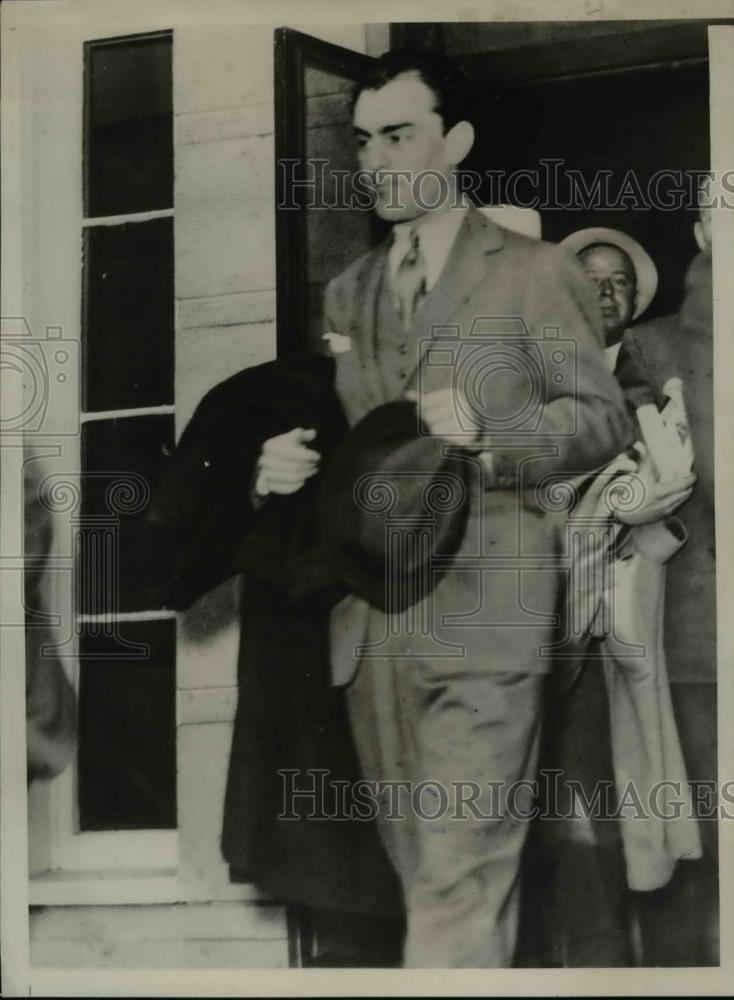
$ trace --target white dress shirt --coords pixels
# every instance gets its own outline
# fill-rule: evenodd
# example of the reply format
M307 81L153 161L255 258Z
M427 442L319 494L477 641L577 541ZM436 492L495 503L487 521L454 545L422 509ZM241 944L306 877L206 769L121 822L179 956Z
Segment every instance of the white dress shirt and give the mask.
M426 265L425 282L426 291L430 291L440 276L469 206L467 202L440 212L428 212L416 219L396 224L393 228L393 241L388 254L388 265L391 281L395 278L399 265L409 250L413 233L419 233L420 249Z

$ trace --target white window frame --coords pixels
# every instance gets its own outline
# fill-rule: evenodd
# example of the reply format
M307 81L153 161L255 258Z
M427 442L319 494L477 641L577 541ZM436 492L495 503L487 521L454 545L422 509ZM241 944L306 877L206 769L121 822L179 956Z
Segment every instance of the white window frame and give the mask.
M83 213L84 43L175 30L169 19L135 10L127 18L119 6L99 4L87 9L87 17L65 27L36 25L30 30L21 70L23 91L34 113L26 117L23 145L28 185L22 207L25 263L30 280L27 284L26 312L35 336L51 325L63 325L63 336L81 341L82 293L82 239L85 229L173 216L172 209L86 219ZM78 832L77 772L75 759L65 772L36 792L45 800L39 813L45 829L31 831L42 843L43 870L34 872L30 886L31 903L79 901L79 888L88 895L89 880L96 880L107 902L159 899L164 902L182 896L177 882L178 830ZM64 439L43 438L60 459L54 465L79 486L81 433ZM56 606L80 623L91 616L76 615L72 605L72 575L58 572L52 581ZM106 418L175 413L172 404L131 410L78 413L79 424ZM77 625L72 654L63 664L77 691L79 675ZM176 619L175 612L149 611L114 616L119 620ZM53 415L70 416L59 411L59 402L50 396L48 427L55 427ZM81 400L81 371L73 372L77 401ZM69 557L68 539L62 539L58 555ZM61 518L58 525L68 537L68 522ZM78 255L69 252L69 247L79 247Z

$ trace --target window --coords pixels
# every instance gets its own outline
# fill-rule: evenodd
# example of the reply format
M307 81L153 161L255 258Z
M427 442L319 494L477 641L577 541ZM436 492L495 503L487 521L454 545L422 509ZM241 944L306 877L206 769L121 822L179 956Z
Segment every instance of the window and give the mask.
M172 37L171 31L85 42L83 150L81 448L79 453L81 506L75 533L75 613L78 663L79 732L76 768L59 778L55 867L80 870L173 868L176 861L176 615L162 608L152 548L146 534L145 507L174 445L174 330Z

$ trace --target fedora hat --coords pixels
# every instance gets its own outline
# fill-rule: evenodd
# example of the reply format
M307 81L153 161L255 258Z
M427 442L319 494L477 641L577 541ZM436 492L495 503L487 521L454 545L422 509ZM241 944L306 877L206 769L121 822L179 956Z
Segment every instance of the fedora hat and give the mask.
M606 227L590 227L573 232L562 240L560 245L567 247L575 256L594 244L605 244L614 246L625 252L633 262L637 278L637 300L633 319L639 318L649 306L656 292L658 281L658 272L653 260L638 241L621 231Z
M469 506L467 474L470 466L441 439L427 434L420 423L415 403L402 400L385 404L368 413L346 436L331 458L322 482L320 502L321 542L333 567L350 590L382 610L399 611L416 603L434 588L442 573L432 565L432 557L454 555L463 538Z

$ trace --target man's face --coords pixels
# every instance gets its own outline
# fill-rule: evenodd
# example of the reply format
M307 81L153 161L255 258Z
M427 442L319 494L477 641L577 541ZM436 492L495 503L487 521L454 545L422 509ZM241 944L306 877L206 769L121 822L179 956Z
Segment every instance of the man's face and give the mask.
M637 300L637 278L634 266L628 255L619 248L609 245L599 245L581 251L578 256L584 270L596 288L604 325L607 346L612 346L621 339L633 316Z
M364 90L355 104L353 123L358 146L359 166L370 173L375 187L377 215L391 222L407 221L418 217L435 206L442 193L446 196L449 186L434 175L439 173L447 182L452 169L441 116L434 111L436 100L431 90L412 72L397 77L378 90ZM405 171L408 176L390 177L389 171ZM425 170L434 173L424 175Z

